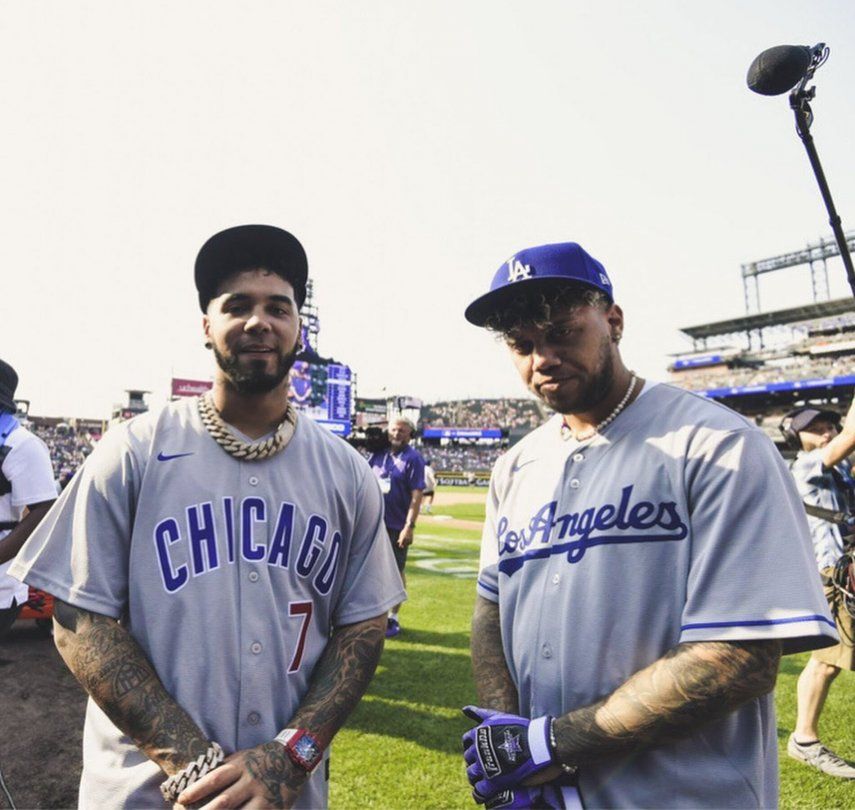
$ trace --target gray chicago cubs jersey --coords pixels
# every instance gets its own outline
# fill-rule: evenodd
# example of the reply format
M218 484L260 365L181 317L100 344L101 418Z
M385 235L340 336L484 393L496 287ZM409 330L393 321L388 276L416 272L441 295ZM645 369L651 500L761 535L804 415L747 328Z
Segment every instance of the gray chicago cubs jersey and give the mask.
M365 461L346 443L304 417L299 419L294 437L282 452L264 461L242 462L226 454L207 433L198 415L195 400L172 403L159 414L147 414L109 431L18 556L11 573L77 607L121 619L155 668L167 690L212 740L218 741L228 753L268 741L287 726L307 689L310 676L334 627L379 616L405 596L386 535L380 490ZM81 804L85 808L162 806L158 787L164 776L90 699L86 716ZM324 807L327 798L326 767L321 765L303 788L297 807Z
M805 515L786 465L765 435L730 409L668 385L650 385L602 434L582 443L561 440L559 415L528 436L498 460L491 479L477 593L499 605L505 658L519 692L522 715L559 715L600 700L678 643L711 640L781 639L787 653L833 644L837 637L815 570ZM586 807L774 807L777 802L777 749L773 696L764 696L677 742L623 757L606 757L581 769L580 791Z

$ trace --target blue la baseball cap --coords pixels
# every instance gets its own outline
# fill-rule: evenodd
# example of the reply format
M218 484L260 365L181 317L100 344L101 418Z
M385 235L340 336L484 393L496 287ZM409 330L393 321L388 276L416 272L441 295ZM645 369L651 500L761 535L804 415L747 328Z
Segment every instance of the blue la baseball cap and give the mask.
M483 326L491 314L501 309L504 303L521 294L529 294L539 287L559 281L570 281L589 285L604 292L610 300L614 299L612 285L603 265L591 256L576 242L550 244L524 249L511 256L495 273L488 292L473 301L465 310L465 319L477 326Z

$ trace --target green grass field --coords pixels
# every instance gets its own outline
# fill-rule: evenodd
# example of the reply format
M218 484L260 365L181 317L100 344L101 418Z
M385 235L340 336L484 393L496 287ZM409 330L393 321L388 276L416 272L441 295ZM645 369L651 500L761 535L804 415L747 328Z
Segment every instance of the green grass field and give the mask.
M457 529L421 520L407 566L409 600L401 611L403 633L388 642L372 687L335 741L331 773L331 806L339 808L473 808L464 774L459 738L470 725L460 712L460 707L474 700L468 646L480 536L478 531ZM797 655L783 659L776 696L781 777L781 808L855 808L855 784L829 778L786 757L785 742L794 722L796 680L808 655ZM850 761L854 760L855 676L843 672L831 689L822 724L823 740ZM482 504L459 504L434 507L433 513L469 520L484 520ZM485 489L448 487L439 491L487 493Z

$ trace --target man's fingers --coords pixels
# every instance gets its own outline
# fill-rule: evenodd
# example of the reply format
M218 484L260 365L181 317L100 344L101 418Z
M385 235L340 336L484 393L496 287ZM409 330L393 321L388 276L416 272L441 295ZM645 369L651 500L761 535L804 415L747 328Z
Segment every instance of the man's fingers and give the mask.
M475 762L469 766L466 771L468 781L474 786L480 780L484 777L484 772L479 762Z
M183 805L194 804L222 790L235 782L240 777L240 771L226 763L217 768L186 788L178 797L178 802Z
M480 723L499 713L497 711L479 707L472 705L468 705L462 708L463 713L469 718Z

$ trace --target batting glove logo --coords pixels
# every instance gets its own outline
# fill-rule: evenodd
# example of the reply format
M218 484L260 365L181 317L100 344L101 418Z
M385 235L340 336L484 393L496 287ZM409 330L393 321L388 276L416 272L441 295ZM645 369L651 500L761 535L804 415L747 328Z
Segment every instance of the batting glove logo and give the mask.
M524 780L554 764L548 737L551 718L546 716L532 720L519 716L471 706L466 706L463 711L471 719L478 721L478 725L463 735L464 756L467 766L467 777L476 794L485 800L490 799L503 791L519 787Z

